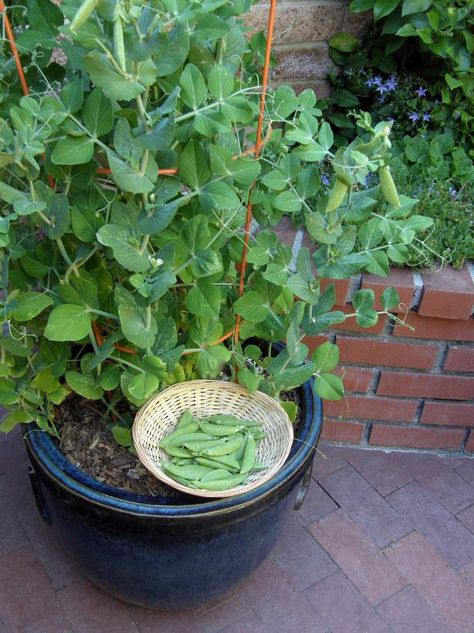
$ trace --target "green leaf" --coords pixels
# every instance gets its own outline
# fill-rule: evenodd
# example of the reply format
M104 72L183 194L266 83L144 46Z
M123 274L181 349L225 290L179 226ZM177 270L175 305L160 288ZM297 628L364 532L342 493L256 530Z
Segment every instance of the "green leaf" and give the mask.
M214 98L221 99L228 97L233 91L235 82L233 74L223 65L216 65L211 70L207 78L209 91Z
M106 391L114 390L120 383L120 379L121 373L119 366L115 365L107 365L103 370L100 375L99 379L99 383L100 387Z
M320 127L318 134L318 140L324 149L328 151L333 146L334 140L333 133L331 127L328 122L323 122Z
M372 9L374 1L375 0L351 0L350 5L350 10L355 13L363 12Z
M366 267L367 271L373 274L381 276L389 276L389 261L388 257L386 253L382 251L378 251L370 252L370 250L367 254L368 259L368 263Z
M151 131L136 138L135 141L138 144L144 149L151 151L158 151L167 149L171 144L174 138L174 121L171 117L167 117L160 120Z
M316 371L321 372L330 372L336 367L339 361L339 349L337 345L327 341L323 343L316 348L312 355L312 359L315 364Z
M214 181L216 182L211 182L203 187L200 192L199 199L204 210L223 209L233 210L240 207L241 203L233 188L221 181Z
M58 141L55 146L51 155L51 159L54 164L61 165L77 165L89 162L92 158L94 150L94 143L92 139L87 136L82 136L80 137L67 137Z
M13 318L18 321L28 321L34 318L53 303L52 298L46 294L37 292L24 292L17 295L16 300L17 306L13 312Z
M280 404L283 408L287 414L291 422L295 422L298 412L298 407L296 403L292 401L288 401L280 400ZM239 382L240 380L240 373L239 375Z
M127 227L116 224L106 224L99 229L97 233L97 239L100 243L112 248L115 259L125 268L133 272L145 272L150 266L150 261L147 251L142 252L140 239L136 235L131 227Z
M61 91L61 100L67 112L73 114L81 109L83 103L84 91L82 79L77 79L66 84Z
M258 376L248 368L244 366L239 366L238 375L239 383L245 386L251 395L258 390L260 380Z
M153 183L147 175L141 173L133 168L126 162L116 157L112 152L108 151L107 153L109 165L114 179L117 185L124 191L137 194L140 193L148 193L152 191L154 187Z
M57 378L53 376L50 368L45 368L38 373L31 382L32 387L47 394L51 393L57 390L61 386Z
M262 273L262 277L267 281L278 286L284 286L286 283L289 275L288 268L289 267L278 264L271 263L267 265L266 270Z
M264 298L257 291L250 290L237 299L234 305L234 312L240 315L250 322L259 323L264 321L270 313L270 307L265 302Z
M122 330L126 338L135 345L140 348L144 349L153 347L157 331L157 325L156 320L153 316L147 318L148 313L146 308L138 305L131 293L120 287L116 287L115 296Z
M363 253L353 253L339 258L333 263L324 264L318 267L318 271L322 277L325 277L333 279L343 279L355 274L364 269L368 262L367 254Z
M273 375L273 381L277 390L284 389L289 390L297 387L301 385L312 377L314 370L312 363L306 363L293 367L289 367Z
M52 224L48 230L48 237L53 240L55 240L63 236L65 232L69 229L70 223L70 216L69 205L67 195L63 194L56 194L52 199L48 210L48 214Z
M288 185L288 178L278 170L272 170L263 176L262 181L265 185L271 189L274 189L278 191L284 190Z
M95 400L100 399L103 394L103 389L96 384L92 376L86 375L76 371L67 371L65 374L66 382L72 390L81 396L89 400Z
M186 297L186 306L191 314L201 317L218 318L222 297L221 292L219 287L211 283L200 283L193 286L189 291Z
M81 306L69 304L63 304L53 309L49 316L48 322L45 329L44 334L47 339L54 341L78 341L88 336L91 330L91 316L89 310Z
M432 0L403 0L402 11L402 16L410 15L416 13L425 13L429 9L432 4Z
M159 388L159 379L151 373L141 373L136 376L129 382L128 387L129 392L136 401L145 401L152 397Z
M401 0L375 0L373 8L374 18L376 21L388 15L394 11L399 4L400 4Z
M32 414L22 409L9 412L1 421L0 424L0 432L5 433L9 432L19 424L23 424L32 422L34 418Z
M131 76L127 79L117 72L105 55L96 51L91 51L85 58L85 65L90 76L95 85L103 91L106 97L113 100L122 101L120 100L128 101L133 99L142 93L146 88Z
M202 74L196 66L192 64L187 64L180 78L181 92L181 97L185 104L193 110L197 110L207 97L207 88Z
M374 326L378 320L377 312L373 308L375 297L373 289L361 289L354 294L352 301L356 314L356 321L358 325L365 328Z
M311 162L318 162L323 160L327 155L328 151L320 144L315 141L311 141L311 142L305 145L300 146L293 150L293 155L304 161Z
M223 345L214 345L200 351L198 355L197 364L197 368L202 378L216 378L222 370L223 366L229 361L231 354L229 350Z
M319 293L317 286L308 281L300 274L296 273L289 278L286 283L287 287L298 297L310 304L313 305L318 301Z
M328 43L330 47L338 51L345 53L350 53L354 52L358 48L360 44L358 38L351 33L347 32L339 32L329 39Z
M114 126L114 118L111 100L107 99L101 90L96 88L91 93L86 100L83 112L83 120L89 132L96 137L102 136L112 131Z
M189 50L189 37L186 25L179 24L168 33L164 32L160 33L153 51L156 56L156 62L157 72L159 77L166 77L171 75L181 68L187 58Z
M179 160L179 176L184 183L196 191L209 180L210 174L208 163L207 155L201 144L190 140L185 147Z
M130 429L119 425L112 426L112 434L116 442L123 447L128 448L133 445L133 441L132 434Z
M295 213L300 211L302 207L302 200L297 192L289 191L283 191L276 196L273 203L276 208L283 211L287 213Z
M145 234L154 235L158 234L170 225L176 214L178 209L184 203L183 199L178 199L156 207L156 212L149 215L145 213L141 213L138 219L138 228Z
M391 287L387 287L383 292L381 296L381 301L382 305L385 310L390 310L390 309L398 306L400 302L400 297L398 291Z
M341 378L333 374L323 373L318 376L315 381L315 388L316 392L321 398L329 400L340 400L344 395L344 387Z
M315 335L325 331L331 326L337 324L344 322L347 316L341 311L334 310L317 316L313 316L308 322L304 323L304 330L307 335Z
M97 232L104 223L103 217L92 209L88 208L71 207L71 224L75 235L82 241L88 243L94 243L96 240L96 236Z

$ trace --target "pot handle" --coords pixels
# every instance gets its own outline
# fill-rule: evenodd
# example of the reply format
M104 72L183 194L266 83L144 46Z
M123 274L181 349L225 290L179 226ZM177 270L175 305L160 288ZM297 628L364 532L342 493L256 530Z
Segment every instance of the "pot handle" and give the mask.
M52 524L52 519L51 514L45 500L40 480L36 471L31 465L28 470L29 475L33 493L38 511L40 515L47 524L50 525Z
M310 464L307 468L303 476L296 498L294 506L294 510L298 511L301 507L306 496L309 486L311 479L313 464L312 460Z

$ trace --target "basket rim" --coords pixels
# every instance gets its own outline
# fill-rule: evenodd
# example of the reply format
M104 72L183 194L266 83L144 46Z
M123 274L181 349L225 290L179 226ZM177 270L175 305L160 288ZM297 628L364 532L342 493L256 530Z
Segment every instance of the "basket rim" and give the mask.
M235 496L244 493L253 491L270 480L280 471L289 455L294 439L294 431L293 426L285 410L277 400L260 391L250 394L246 388L232 381L220 380L209 380L202 379L177 383L169 386L156 394L142 406L136 414L132 428L132 433L135 450L140 461L151 474L172 488L193 496L218 499ZM194 387L204 386L210 389L227 390L236 391L250 399L256 398L277 412L282 418L287 437L285 438L286 445L284 450L278 459L261 478L255 481L219 492L202 490L188 487L167 476L162 469L149 455L143 446L139 431L140 424L147 409L161 399L175 391L181 391L187 387L192 391Z

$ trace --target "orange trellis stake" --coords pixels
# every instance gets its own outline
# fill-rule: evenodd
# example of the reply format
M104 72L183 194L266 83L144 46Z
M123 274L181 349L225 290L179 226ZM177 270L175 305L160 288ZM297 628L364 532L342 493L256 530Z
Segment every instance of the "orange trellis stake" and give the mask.
M262 80L262 92L260 100L259 114L255 150L255 157L258 158L260 153L262 142L262 134L269 74L271 55L277 0L271 0L268 19L266 49ZM255 186L254 182L250 189L245 223L244 242L240 272L239 294L240 296L244 293L245 276L250 235L250 230L252 219L252 207L251 196ZM237 314L234 332L234 340L236 344L239 340L239 336L241 317Z
M259 157L262 146L269 138L271 134L271 128L264 141L262 135L270 64L277 0L271 0L268 19L266 48L262 79L262 92L259 105L259 113L255 146L245 151L243 155L254 153L255 157ZM29 89L21 63L13 32L6 10L4 1L0 0L0 14L2 14L6 34L15 63L24 95L29 95ZM255 186L255 181L250 188L247 209L244 232L244 243L240 267L239 296L243 294L244 290L251 222L253 221L251 196ZM239 339L239 332L241 317L237 315L234 328L212 344L215 345L225 341L233 335L236 344ZM103 338L98 325L94 320L93 325L94 336L100 347L103 343ZM158 170L158 175L172 175L177 173L177 169L162 169ZM115 344L116 349L125 353L134 354L134 350ZM99 168L96 173L107 175L111 173L110 168ZM54 180L48 176L51 187L55 186Z
M21 63L13 32L7 12L3 0L0 0L0 13L3 14L3 21L7 38L9 42L10 48L13 56L24 95L29 96L29 90Z

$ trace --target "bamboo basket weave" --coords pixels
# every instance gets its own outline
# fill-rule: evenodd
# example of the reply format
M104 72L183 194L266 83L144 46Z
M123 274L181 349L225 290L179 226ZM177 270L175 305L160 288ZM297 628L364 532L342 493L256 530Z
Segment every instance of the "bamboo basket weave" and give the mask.
M196 380L176 384L167 388L156 395L139 410L135 418L132 431L135 449L141 462L156 477L173 488L192 495L215 498L228 497L247 492L259 486L273 477L283 465L290 451L293 440L293 427L284 409L272 398L260 392L250 395L246 389L236 383L216 380ZM257 445L257 460L263 464L266 468L250 473L247 483L231 489L219 492L200 490L182 485L166 475L161 468L161 460L169 462L169 457L158 445L162 438L173 431L182 413L189 408L194 418L199 418L218 413L232 414L242 419L251 419L261 423L265 436Z

